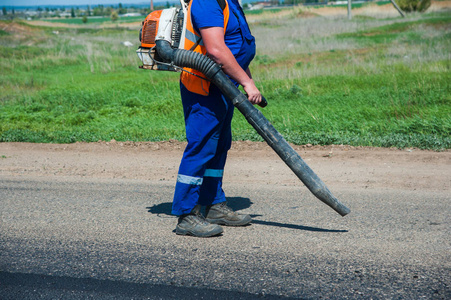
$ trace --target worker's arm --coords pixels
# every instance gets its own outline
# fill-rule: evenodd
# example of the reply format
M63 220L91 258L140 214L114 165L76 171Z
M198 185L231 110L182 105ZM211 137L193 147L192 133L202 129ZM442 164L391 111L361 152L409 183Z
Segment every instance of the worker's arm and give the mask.
M207 55L218 64L222 65L223 71L242 86L247 94L249 101L253 104L257 104L261 102L262 96L255 84L251 76L249 69L244 71L238 63L230 50L226 45L224 39L224 29L221 27L207 27L200 29L200 32L202 39L207 51Z

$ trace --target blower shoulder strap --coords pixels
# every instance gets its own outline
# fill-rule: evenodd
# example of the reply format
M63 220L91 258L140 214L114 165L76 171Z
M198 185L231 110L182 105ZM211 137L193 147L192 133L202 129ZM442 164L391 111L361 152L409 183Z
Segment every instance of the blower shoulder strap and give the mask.
M226 0L217 0L218 3L222 11L223 10L224 10L226 6Z

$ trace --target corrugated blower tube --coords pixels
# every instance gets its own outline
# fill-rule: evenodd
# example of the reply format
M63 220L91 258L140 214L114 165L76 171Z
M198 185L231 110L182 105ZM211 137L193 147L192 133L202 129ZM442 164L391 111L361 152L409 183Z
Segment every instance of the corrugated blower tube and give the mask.
M288 143L283 137L263 115L261 112L250 103L245 95L236 87L222 70L220 66L206 56L198 53L181 49L173 49L167 40L156 40L156 46L157 52L162 59L179 67L186 67L196 69L205 75L212 83L216 85L227 98L231 100L234 106L244 115L247 120L269 145L281 158L316 197L323 202L332 208L342 216L349 214L351 210L345 206L333 195L322 181L311 169L300 156Z

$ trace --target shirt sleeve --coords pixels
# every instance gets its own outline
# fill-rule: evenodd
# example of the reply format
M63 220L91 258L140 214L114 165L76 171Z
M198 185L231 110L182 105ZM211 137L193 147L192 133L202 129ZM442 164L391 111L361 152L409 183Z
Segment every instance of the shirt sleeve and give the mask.
M193 2L191 8L191 17L193 24L194 29L198 31L199 29L207 27L224 27L224 15L221 9L217 0L192 0Z

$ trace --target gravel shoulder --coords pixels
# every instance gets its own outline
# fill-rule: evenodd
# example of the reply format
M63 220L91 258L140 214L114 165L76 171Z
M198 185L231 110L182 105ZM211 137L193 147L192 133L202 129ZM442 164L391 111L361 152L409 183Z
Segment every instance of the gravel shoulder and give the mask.
M60 177L111 179L115 178L175 182L179 163L186 143L177 141L155 142L113 142L59 144L0 143L0 175L15 177L25 176L38 177L52 177L56 180ZM398 149L340 146L305 146L292 146L306 162L331 189L383 189L388 188L392 189L436 191L451 191L451 151L438 152L413 149ZM225 182L232 183L252 184L265 186L269 184L288 186L303 185L300 181L270 147L266 143L242 141L233 143L225 170Z

